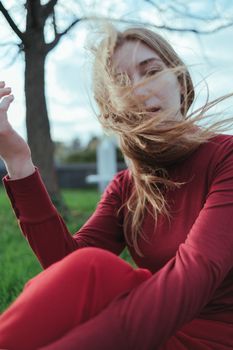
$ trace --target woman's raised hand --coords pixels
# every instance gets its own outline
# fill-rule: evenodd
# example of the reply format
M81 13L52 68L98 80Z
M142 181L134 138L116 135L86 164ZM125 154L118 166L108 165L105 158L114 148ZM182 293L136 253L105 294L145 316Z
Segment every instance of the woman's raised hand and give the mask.
M27 176L31 174L36 170L32 162L30 149L28 145L24 140L12 127L8 120L7 116L7 112L11 103L14 99L14 97L11 93L11 88L5 86L5 82L1 81L0 84L0 156L3 160L7 169L9 175L11 179L19 179Z

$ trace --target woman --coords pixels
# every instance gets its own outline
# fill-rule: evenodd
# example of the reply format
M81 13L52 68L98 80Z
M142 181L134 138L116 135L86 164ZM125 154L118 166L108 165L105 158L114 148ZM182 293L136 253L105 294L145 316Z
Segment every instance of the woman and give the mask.
M183 63L168 43L157 34L142 28L131 28L121 33L111 28L96 49L93 76L94 94L101 111L100 120L104 127L118 134L122 151L129 165L129 169L118 173L106 189L95 212L83 227L72 237L50 200L38 172L31 160L29 148L8 123L6 114L13 97L1 84L1 96L5 96L1 103L1 125L0 152L8 171L8 176L4 178L4 184L24 234L45 270L27 283L22 293L16 300L0 317L0 347L10 349L44 349L48 350L69 349L143 349L148 350L163 349L233 349L233 234L233 136L216 134L221 129L217 123L208 128L198 127L196 122L204 118L204 113L219 100L205 105L192 119L187 113L194 99L194 91L190 75ZM135 270L117 256L127 245L138 266Z

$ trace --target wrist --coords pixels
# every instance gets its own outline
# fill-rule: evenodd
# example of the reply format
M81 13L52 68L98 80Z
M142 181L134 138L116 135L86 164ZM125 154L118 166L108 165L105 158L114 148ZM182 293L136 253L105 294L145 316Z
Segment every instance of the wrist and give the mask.
M26 158L20 159L22 158L17 158L7 162L5 160L4 162L9 176L11 180L14 180L24 178L28 176L29 176L35 172L35 167L32 162L31 158L26 159Z

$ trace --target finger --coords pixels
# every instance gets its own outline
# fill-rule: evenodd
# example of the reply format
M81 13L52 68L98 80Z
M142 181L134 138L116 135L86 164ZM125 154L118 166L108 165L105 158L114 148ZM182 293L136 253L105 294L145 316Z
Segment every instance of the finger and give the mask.
M1 88L5 86L5 82L4 81L0 81L0 86Z
M9 87L5 88L0 88L0 97L2 97L11 93L11 88Z
M9 106L14 99L14 96L13 95L9 95L9 96L4 97L1 102L0 105L0 111L7 111L9 107Z

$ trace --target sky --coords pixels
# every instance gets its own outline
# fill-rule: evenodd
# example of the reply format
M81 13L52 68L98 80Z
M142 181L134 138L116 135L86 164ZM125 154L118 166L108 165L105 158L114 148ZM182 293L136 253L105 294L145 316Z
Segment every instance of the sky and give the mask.
M90 54L86 47L90 39L90 33L95 30L83 22L73 29L48 56L46 66L46 95L53 141L62 141L68 143L78 137L84 146L92 136L99 136L103 133L96 117L97 110L92 98L91 85L91 63ZM167 39L188 66L195 84L197 99L194 106L197 107L204 103L207 92L207 83L211 100L221 95L233 92L233 67L232 63L233 51L233 26L228 28L215 33L198 36L186 33L156 30ZM227 22L229 17L233 18L233 3L225 0L218 0L215 7L213 0L177 1L180 12L184 11L184 3L189 4L185 10L191 12L196 16L206 18L205 23L189 18L185 19L178 15L174 16L169 7L174 5L175 1L165 0L157 3L162 5L160 14L143 0L133 1L97 0L93 6L93 0L73 1L59 1L62 6L58 8L61 17L59 26L64 28L71 16L64 17L64 9L68 14L70 7L74 13L80 13L84 15L98 15L101 3L102 15L110 15L115 18L131 19L151 23L162 24L162 20L166 20L167 25L179 27L193 27L208 30L217 26L217 22L208 19L220 13L223 18L223 23ZM5 80L7 85L12 87L15 100L9 111L9 119L13 127L26 139L25 120L24 73L24 62L22 53L13 64L9 65L15 48L6 53L6 47L0 47L0 80ZM24 30L24 14L20 1L1 1L11 12L20 28ZM8 27L6 22L0 13L1 42L17 42L17 38ZM233 115L233 100L232 98L217 108L223 108ZM52 38L51 30L47 29L46 35L48 41ZM230 129L228 133L233 133Z

